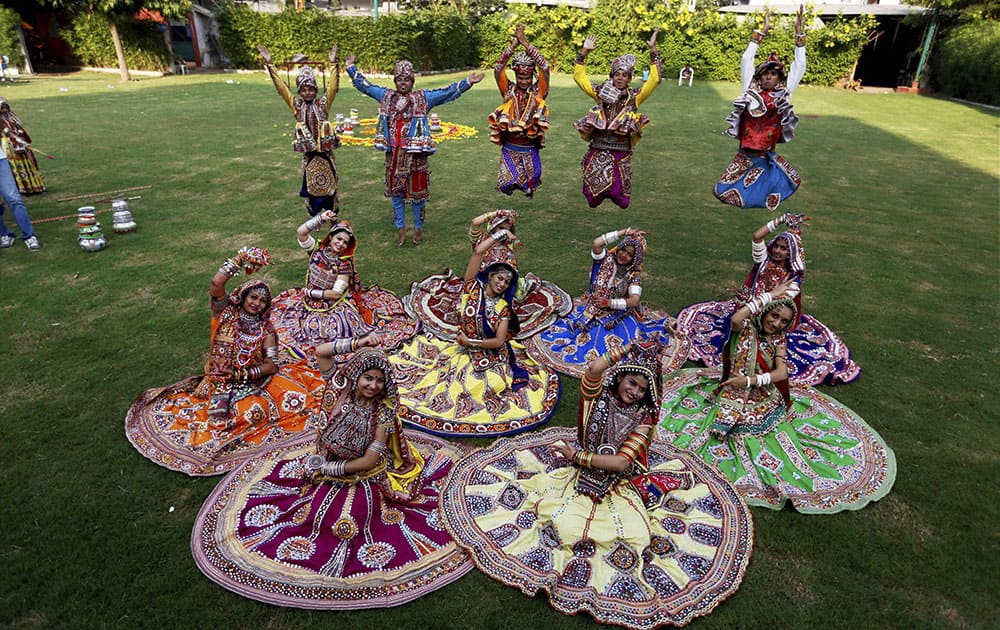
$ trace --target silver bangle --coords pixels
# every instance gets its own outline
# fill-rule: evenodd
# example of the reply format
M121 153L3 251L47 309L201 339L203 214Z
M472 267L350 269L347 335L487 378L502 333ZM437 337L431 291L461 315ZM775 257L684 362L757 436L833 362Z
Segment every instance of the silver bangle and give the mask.
M307 220L304 225L310 232L319 228L324 222L324 220L321 215L316 215Z
M277 345L273 346L269 346L264 349L264 353L266 358L274 359L278 357L279 349Z
M614 243L619 240L618 232L617 230L611 231L602 235L605 245L609 245Z

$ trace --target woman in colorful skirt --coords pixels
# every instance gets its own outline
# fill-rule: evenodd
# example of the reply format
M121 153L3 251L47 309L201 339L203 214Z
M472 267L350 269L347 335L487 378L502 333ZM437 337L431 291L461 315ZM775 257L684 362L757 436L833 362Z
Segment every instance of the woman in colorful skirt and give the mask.
M739 292L731 300L696 303L678 312L676 326L678 332L687 336L691 344L688 358L710 367L721 366L722 349L729 335L728 327L730 318L740 305L769 291L787 279L790 283L786 296L794 300L798 317L787 334L789 380L796 384L807 385L847 383L855 380L861 375L861 367L851 359L850 351L837 334L813 316L801 312L801 285L805 272L805 256L801 239L801 227L808 218L803 215L787 213L758 229L753 235L752 250L753 266ZM784 225L788 228L769 240L765 247L765 239Z
M729 126L726 133L739 141L739 151L721 176L714 189L715 196L724 203L739 207L775 209L798 189L800 178L798 173L785 159L775 153L776 143L791 141L798 121L791 104L791 97L806 70L805 34L803 28L803 10L800 6L796 21L794 60L788 73L784 64L773 51L769 58L755 67L754 63L758 46L770 28L770 11L766 12L762 30L755 30L741 60L741 74L744 93L734 101L734 110L727 119Z
M300 225L297 231L298 242L301 248L308 251L310 258L305 287L289 289L275 297L271 318L274 323L282 350L280 363L304 361L313 366L314 347L327 341L360 336L378 329L383 350L392 350L414 336L420 331L420 322L407 316L401 300L393 293L377 286L363 287L354 264L357 242L351 225L346 221L335 221L336 215L331 211L325 211ZM318 243L311 233L328 222L333 223L329 231ZM335 357L336 363L342 363L349 357L345 354Z
M788 501L799 512L820 514L859 509L887 495L895 479L895 456L880 436L857 415L833 399L807 387L789 388L785 333L798 317L795 302L786 295L793 282L786 280L770 291L758 296L736 311L732 318L732 331L725 349L721 378L709 376L704 370L681 370L666 379L657 438L693 452L732 481L750 504L780 510Z
M585 63L590 52L596 48L596 35L587 36L577 55L574 70L574 80L582 91L597 102L587 115L574 124L583 139L589 143L589 148L582 161L583 193L592 209L607 199L624 209L629 207L632 191L632 153L649 121L646 116L638 112L638 108L652 93L660 82L660 60L656 42L659 32L658 28L649 39L650 68L648 77L639 89L630 88L636 61L635 55L627 54L616 58L612 61L609 79L601 83L592 83L587 75Z
M278 74L272 63L271 54L262 46L257 47L264 60L265 66L276 90L289 107L295 117L296 123L293 147L295 151L302 154L302 183L299 195L305 199L307 211L314 216L325 210L339 211L338 174L332 150L341 145L335 129L328 119L329 112L339 87L339 65L337 59L337 48L336 44L330 49L329 58L332 65L328 86L324 95L319 97L315 71L309 66L301 67L296 78L297 96L293 97L288 87Z
M507 262L496 262L482 269L480 264L484 255L498 240L490 235L474 249L465 273L465 282L458 313L459 332L453 341L443 341L430 336L419 336L391 356L399 389L402 420L428 432L448 436L482 437L517 433L543 425L555 410L561 392L558 375L539 365L524 353L523 347L511 338L518 333L519 323L510 306L517 283L517 270Z
M531 596L545 591L553 608L564 614L588 613L599 623L642 629L684 624L708 613L739 587L753 548L751 512L732 485L694 455L668 445L651 441L658 405L659 364L655 351L626 345L592 361L581 378L578 429L556 428L496 441L493 445L476 451L458 463L443 490L441 504L446 527L484 573Z
M633 340L642 337L658 338L661 344L663 371L668 372L680 367L688 357L688 341L673 330L673 319L664 312L651 309L641 303L642 285L642 268L647 246L644 232L630 227L604 234L593 241L589 292L574 300L573 309L567 316L559 319L551 326L526 342L530 354L548 367L570 376L581 377L589 363L609 350L623 347Z
M45 192L46 186L40 171L37 160L31 147L31 139L18 116L13 112L8 101L0 95L0 138L20 194L32 194Z
M315 438L277 449L248 462L225 478L207 500L197 518L192 536L192 551L199 568L220 586L250 598L276 605L316 609L352 609L396 606L442 587L467 573L474 565L455 543L439 521L438 490L462 450L430 436L404 436L395 412L397 396L388 359L379 349L360 348L338 372L331 356L349 351L353 340L339 340L318 348L319 362L328 381Z
M510 196L514 190L521 190L530 198L541 182L542 167L540 157L540 150L544 145L544 135L549 126L548 111L545 101L549 90L549 68L543 56L525 37L523 25L518 25L513 39L501 55L494 67L494 77L505 102L489 116L490 140L502 148L497 187L502 192ZM513 55L511 66L516 81L510 82L505 68ZM524 46L524 51L514 56L514 52L518 45Z
M231 470L247 458L257 455L294 436L305 428L309 416L318 406L323 383L316 372L300 366L285 366L279 370L274 361L278 351L275 331L269 319L271 293L266 283L258 280L247 281L226 296L225 283L245 268L248 274L271 261L265 250L244 247L236 256L225 261L211 283L211 346L203 375L190 377L166 387L148 390L138 397L126 415L125 426L127 438L144 456L162 466L194 476L216 475Z
M453 340L460 333L459 306L466 282L447 269L444 273L432 275L421 281L413 283L410 294L402 299L408 314L420 320L425 330L444 340ZM512 303L513 311L517 317L520 329L513 337L519 340L527 339L548 327L559 317L567 315L572 307L572 298L554 283L540 279L531 272L519 276ZM515 235L517 213L507 208L478 215L471 223L469 237L473 249L488 237L493 237L494 243L483 256L480 271L497 262L505 262L514 268L518 268L515 249L520 242Z

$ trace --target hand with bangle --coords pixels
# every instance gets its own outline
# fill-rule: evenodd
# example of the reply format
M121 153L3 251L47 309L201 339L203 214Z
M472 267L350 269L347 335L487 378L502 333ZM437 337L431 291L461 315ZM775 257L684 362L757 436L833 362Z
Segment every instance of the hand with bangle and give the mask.
M456 338L456 341L460 346L476 348L481 348L483 345L483 340L469 338L464 332L459 332Z

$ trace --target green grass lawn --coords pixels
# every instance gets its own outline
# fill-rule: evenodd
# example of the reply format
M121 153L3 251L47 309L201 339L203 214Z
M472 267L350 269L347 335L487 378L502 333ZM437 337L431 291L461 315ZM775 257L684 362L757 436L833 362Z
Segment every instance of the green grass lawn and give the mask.
M265 246L277 263L264 274L276 291L303 283L306 264L293 231L307 216L298 197L300 159L290 149L291 116L263 74L192 75L118 84L114 75L74 74L0 86L40 148L59 158L41 161L50 192L26 199L34 220L75 213L81 202L56 203L60 197L150 184L131 205L140 231L130 235L112 234L110 213L99 215L111 246L99 254L80 251L74 219L37 224L42 251L0 250L0 329L5 338L0 396L0 482L6 490L0 624L14 627L99 626L304 628L590 627L590 617L566 617L476 572L441 590L400 608L334 613L275 608L233 595L203 577L190 557L189 543L193 518L219 478L195 479L157 467L140 456L123 436L124 412L139 393L199 372L208 346L207 285L220 262L245 243ZM795 94L799 135L780 152L801 172L803 187L783 208L814 217L804 236L808 265L803 304L847 342L864 371L859 382L825 390L856 411L880 432L898 456L898 478L890 496L857 512L817 517L755 509L755 551L741 590L694 627L772 626L851 627L991 626L998 615L998 414L988 392L997 391L1000 272L1000 119L996 113L936 98L889 94L861 94L803 86ZM552 124L543 153L544 180L534 200L504 197L494 190L499 150L489 142L485 119L499 99L490 77L454 103L436 109L444 120L478 127L474 139L442 143L435 156L424 246L396 248L389 202L382 196L383 157L370 147L338 149L344 212L359 233L358 265L363 281L405 294L411 282L449 266L462 271L468 259L467 224L473 216L491 208L512 207L522 212L520 266L578 295L586 288L590 241L598 234L630 224L650 231L643 299L673 313L689 303L725 296L750 269L750 234L771 217L765 210L740 210L719 204L710 192L737 147L722 131L737 85L697 82L689 90L667 79L642 109L652 120L634 157L635 187L632 207L588 209L580 191L579 162L586 148L571 125L590 105L568 76L556 76L550 98ZM375 116L375 104L345 82L333 110ZM579 382L564 377L564 397L553 424L574 424ZM439 87L456 76L418 77L417 88Z

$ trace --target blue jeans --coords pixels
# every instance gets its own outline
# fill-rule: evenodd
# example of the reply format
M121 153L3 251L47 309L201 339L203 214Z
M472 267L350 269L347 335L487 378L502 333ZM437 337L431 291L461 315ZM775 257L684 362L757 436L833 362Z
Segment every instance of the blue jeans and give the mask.
M34 236L34 230L25 205L18 188L11 168L7 159L1 159L0 164L0 196L13 215L16 223L22 234L22 241ZM0 236L9 236L14 234L6 226L2 219L4 208L0 205Z
M391 197L392 206L394 214L394 224L397 229L405 227L405 203L403 195L396 195ZM424 211L426 200L420 200L411 202L413 214L414 228L418 230L422 229L424 218Z

